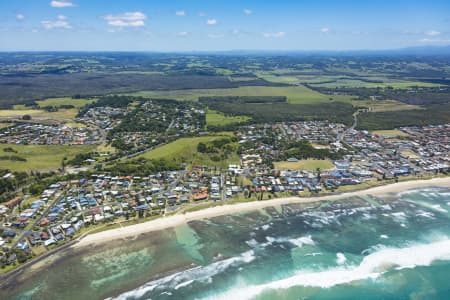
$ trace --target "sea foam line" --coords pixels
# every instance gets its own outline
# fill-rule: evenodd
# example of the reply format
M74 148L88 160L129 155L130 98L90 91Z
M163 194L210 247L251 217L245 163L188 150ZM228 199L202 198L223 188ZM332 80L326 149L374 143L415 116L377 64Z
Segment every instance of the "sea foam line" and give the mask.
M448 238L427 244L418 244L413 246L402 248L387 248L381 249L365 257L359 265L332 268L327 270L319 271L302 271L290 277L260 285L244 286L237 286L223 293L208 296L203 300L215 299L219 300L222 299L250 299L260 294L265 291L279 289L287 289L296 286L327 288L360 280L371 279L376 279L384 273L391 270L397 270L419 266L428 266L433 262L439 260L450 260L450 241Z
M139 299L145 296L146 294L156 290L160 291L175 290L188 286L196 281L201 282L205 282L215 275L221 273L230 267L238 266L252 261L256 258L253 250L245 252L238 256L233 257L212 263L206 266L200 266L179 272L153 281L147 283L133 290L124 293L114 298L110 298L108 299L122 300Z

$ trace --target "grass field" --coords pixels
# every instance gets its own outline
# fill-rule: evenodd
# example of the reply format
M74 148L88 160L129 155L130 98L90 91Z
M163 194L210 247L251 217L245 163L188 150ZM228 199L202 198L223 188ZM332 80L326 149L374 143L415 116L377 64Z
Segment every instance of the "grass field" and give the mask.
M59 107L62 105L72 105L76 108L79 108L84 106L96 100L92 99L73 99L70 97L63 97L59 98L50 98L36 101L37 104L41 107L50 106ZM28 110L31 108L29 107L21 104L19 105L15 105L13 106L13 110Z
M339 87L344 87L357 88L361 87L372 88L382 87L380 88L392 87L398 89L403 89L415 86L424 87L435 87L439 86L438 84L421 82L413 81L385 81L380 83L376 82L368 82L356 79L331 79L335 82L320 83L316 83L312 82L311 85L318 87L334 88Z
M9 109L7 110L0 110L0 117L16 117L25 115L30 114L28 115L33 115L44 112L41 110L36 110L28 109L24 110L20 109L21 110L16 110Z
M376 112L397 111L401 111L419 109L423 109L422 107L415 105L406 104L395 100L356 100L352 101L352 105L363 107L367 107L372 112Z
M207 125L216 126L223 126L231 124L240 123L250 120L250 118L245 116L226 116L223 114L219 112L212 110L208 110L206 114L206 123Z
M329 160L324 160L308 159L306 160L300 160L297 162L289 162L285 161L281 162L276 162L274 163L275 169L280 170L317 170L315 169L319 168L322 170L326 170L331 169L334 167L333 163Z
M28 160L26 162L3 160L0 161L1 168L5 169L9 169L13 171L21 171L44 170L56 169L60 167L62 159L66 156L69 160L74 157L76 154L88 152L94 150L97 146L77 146L69 145L71 146L53 145L0 145L0 155L8 155L9 153L3 151L4 148L11 147L19 153L11 153L26 159Z
M420 158L420 156L413 152L408 150L405 150L401 152L401 154L410 158L411 159L416 159Z
M182 138L168 144L147 152L133 159L139 158L152 159L160 159L173 160L182 163L186 163L190 165L204 165L221 167L228 167L229 164L234 164L239 162L239 156L235 153L228 158L217 162L211 160L211 155L197 152L197 147L200 142L208 142L228 136L230 134L218 134L220 135L186 138Z
M236 88L220 89L207 89L187 90L165 91L145 91L133 93L128 95L147 97L149 97L193 101L197 101L199 97L216 96L286 96L289 102L293 104L301 104L324 103L329 102L331 97L334 100L348 102L354 97L342 95L325 95L300 85L300 86L277 87L257 86L248 86Z
M65 125L67 126L81 128L86 128L87 126L85 124L77 122L66 122Z
M37 120L46 119L52 119L69 122L73 120L78 113L78 109L74 108L75 109L60 109L55 112L48 112L43 110L37 109L21 109L15 110L17 109L7 110L0 110L0 117L10 117L19 118L25 115L29 115L33 118Z
M49 98L44 100L36 101L37 102L39 106L43 107L48 106L53 106L58 107L62 105L72 105L76 108L79 108L85 106L85 105L93 102L95 100L89 99L73 99L69 97L64 97L62 98Z
M380 130L372 131L371 133L379 136L386 137L405 137L410 135L400 130L395 129L393 130Z
M114 153L118 150L117 149L110 145L102 144L100 145L96 148L96 150L97 152L102 153Z
M273 73L261 72L256 72L255 75L261 78L270 82L280 83L293 84L297 84L299 83L299 79L298 78L294 76L284 75L278 75Z
M15 125L15 123L0 123L0 129L11 127Z

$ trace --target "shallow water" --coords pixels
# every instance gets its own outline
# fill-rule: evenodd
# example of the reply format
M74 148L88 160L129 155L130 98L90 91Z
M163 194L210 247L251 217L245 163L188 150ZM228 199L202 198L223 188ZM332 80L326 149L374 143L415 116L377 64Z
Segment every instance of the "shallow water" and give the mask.
M371 196L347 198L339 201L288 205L246 213L193 222L173 229L141 235L138 239L117 241L101 247L79 251L68 250L59 253L65 259L58 259L44 270L20 276L15 283L3 286L0 292L0 299L153 299L390 299L450 299L450 293L450 195L450 189L432 188L405 192L376 198Z

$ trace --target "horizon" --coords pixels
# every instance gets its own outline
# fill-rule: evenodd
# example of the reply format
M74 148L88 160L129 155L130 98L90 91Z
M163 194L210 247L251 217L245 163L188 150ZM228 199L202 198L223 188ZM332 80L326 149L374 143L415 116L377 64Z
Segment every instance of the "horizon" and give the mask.
M176 0L160 3L151 3L139 0L127 1L109 1L108 7L98 0L30 0L24 1L6 1L0 5L4 17L0 23L0 52L39 52L44 51L71 52L150 52L173 53L246 51L297 52L385 51L416 47L450 45L450 2L441 0L429 2L419 0L409 1L377 1L373 3L361 3L349 0L339 2L324 0L308 3L288 0L273 2L245 1L209 2L198 0L187 2Z
M332 50L324 50L316 49L306 50L302 49L282 50L272 49L274 50L242 49L218 50L200 50L182 51L133 50L0 50L0 53L85 53L122 53L145 54L164 54L187 55L206 55L211 54L222 55L247 55L270 54L303 55L329 55L333 54L338 55L353 55L357 54L362 55L378 55L382 54L391 55L421 55L425 56L430 55L450 55L450 45L438 46L429 45L431 46L421 46L397 48L375 49ZM430 53L429 51L435 51Z

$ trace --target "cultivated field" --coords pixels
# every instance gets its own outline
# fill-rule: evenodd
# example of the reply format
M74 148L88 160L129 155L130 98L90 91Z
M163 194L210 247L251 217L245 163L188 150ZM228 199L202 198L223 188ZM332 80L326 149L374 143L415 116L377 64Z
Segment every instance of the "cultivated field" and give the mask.
M171 99L193 101L197 101L199 97L224 96L286 96L289 103L296 104L312 104L325 103L329 102L331 98L338 101L349 101L353 98L351 96L337 95L326 95L312 90L304 86L300 85L300 86L277 87L257 86L248 86L236 88L218 89L185 90L167 91L145 91L129 94L136 96Z
M383 88L390 87L398 89L404 89L415 86L422 87L435 87L439 86L438 84L421 82L413 81L391 81L387 80L383 82L369 82L356 79L331 79L330 82L322 83L311 83L311 85L318 87L334 88L339 87L345 87L358 88L362 87L369 88L376 88L378 87Z

